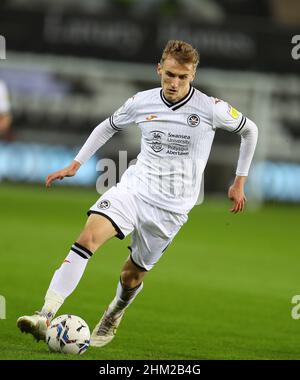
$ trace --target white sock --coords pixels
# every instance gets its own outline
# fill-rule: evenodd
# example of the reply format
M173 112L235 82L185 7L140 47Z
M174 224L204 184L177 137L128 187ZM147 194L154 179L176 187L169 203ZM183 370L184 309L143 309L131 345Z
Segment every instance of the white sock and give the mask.
M54 319L53 318L60 307L63 303L64 302L64 298L59 294L49 289L48 290L45 297L45 302L43 307L40 313L41 314L47 317L48 320Z
M110 304L108 308L108 314L115 317L121 314L121 312L131 304L139 292L142 290L143 286L143 282L134 288L124 288L120 280L117 287L116 295L112 302Z
M74 291L80 280L86 267L88 260L93 254L89 250L77 243L73 243L70 251L60 268L56 270L52 279L45 297L45 303L41 311L43 315L47 316L48 319L52 319L66 298Z

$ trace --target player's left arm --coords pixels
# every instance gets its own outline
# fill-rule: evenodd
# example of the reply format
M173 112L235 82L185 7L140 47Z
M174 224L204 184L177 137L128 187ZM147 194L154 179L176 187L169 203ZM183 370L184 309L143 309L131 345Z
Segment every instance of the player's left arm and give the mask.
M230 210L231 212L236 213L243 211L247 200L245 195L244 188L257 143L258 133L258 129L255 123L251 120L243 115L227 103L222 101L220 101L215 104L214 113L214 126L240 135L241 137L241 141L235 179L232 185L229 187L228 194L229 199L233 202L232 208Z

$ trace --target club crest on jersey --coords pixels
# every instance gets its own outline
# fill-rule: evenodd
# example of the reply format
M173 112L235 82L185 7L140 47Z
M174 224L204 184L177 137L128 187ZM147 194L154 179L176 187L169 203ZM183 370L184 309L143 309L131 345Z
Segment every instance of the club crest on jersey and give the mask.
M108 209L110 206L110 201L108 200L102 200L101 202L97 204L97 207L100 209Z
M192 114L188 116L187 121L187 122L190 127L195 127L199 125L200 121L200 117L196 114Z
M149 132L152 134L152 139L148 141L148 143L155 152L159 152L163 150L162 137L164 134L164 132L158 131L153 131Z

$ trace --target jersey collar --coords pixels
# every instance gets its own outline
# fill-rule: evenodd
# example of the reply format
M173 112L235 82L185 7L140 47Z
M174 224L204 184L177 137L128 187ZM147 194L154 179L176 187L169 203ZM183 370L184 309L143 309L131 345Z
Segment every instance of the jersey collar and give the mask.
M161 89L160 94L162 100L168 107L174 111L178 109L187 103L192 97L195 91L195 90L191 85L188 94L182 99L174 103L172 103L166 99L163 93L163 89Z

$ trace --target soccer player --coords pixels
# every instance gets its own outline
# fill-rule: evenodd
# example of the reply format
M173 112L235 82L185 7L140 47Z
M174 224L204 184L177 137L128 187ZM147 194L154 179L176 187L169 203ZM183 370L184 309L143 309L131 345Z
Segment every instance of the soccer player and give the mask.
M246 202L244 186L255 149L258 131L255 123L243 115L226 102L206 95L192 86L199 60L198 52L190 45L182 41L172 40L167 43L156 71L161 79L161 87L140 92L126 101L122 107L95 128L71 164L67 167L47 176L46 183L47 188L56 180L75 175L78 169L108 140L117 132L122 130L132 123L136 123L142 131L141 151L137 158L136 164L129 167L123 175L119 183L104 193L89 210L87 223L59 269L55 272L45 297L45 302L41 310L34 315L20 317L17 322L18 327L23 331L31 333L36 339L44 339L47 326L67 297L73 292L80 280L89 260L98 248L111 238L115 236L122 239L132 232L131 254L123 266L115 296L91 334L91 345L101 347L110 342L114 337L125 311L142 289L144 276L151 270L188 218L188 213L197 201L203 172L209 155L216 130L220 128L241 135L241 142L235 180L229 189L228 196L233 202L231 212L236 213L243 211Z
M10 106L10 105L7 88L4 82L0 80L0 139L7 139L9 135L12 117L11 119Z

